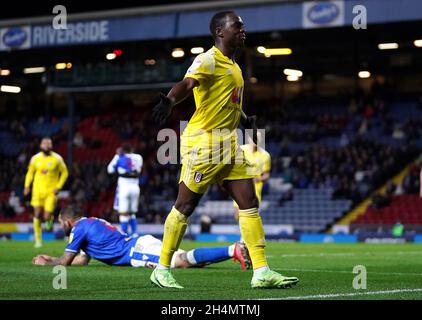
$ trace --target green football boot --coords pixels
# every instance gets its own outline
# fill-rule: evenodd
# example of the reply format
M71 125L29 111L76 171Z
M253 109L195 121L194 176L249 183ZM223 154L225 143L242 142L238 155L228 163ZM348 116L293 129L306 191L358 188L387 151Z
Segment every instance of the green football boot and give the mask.
M256 288L279 288L283 289L286 288L290 288L298 283L299 279L295 277L287 277L269 269L263 272L258 276L254 275L251 281L251 287L255 289Z
M161 288L170 288L183 289L184 287L178 284L172 275L169 269L159 269L155 268L150 277L151 282L155 285Z

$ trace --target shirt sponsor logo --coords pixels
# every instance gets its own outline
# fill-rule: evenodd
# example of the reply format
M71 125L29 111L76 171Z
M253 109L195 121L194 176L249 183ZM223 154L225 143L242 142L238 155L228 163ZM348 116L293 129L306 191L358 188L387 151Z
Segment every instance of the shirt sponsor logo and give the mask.
M240 104L240 102L243 92L243 87L238 87L240 88L236 88L232 91L231 98L231 102L236 104Z

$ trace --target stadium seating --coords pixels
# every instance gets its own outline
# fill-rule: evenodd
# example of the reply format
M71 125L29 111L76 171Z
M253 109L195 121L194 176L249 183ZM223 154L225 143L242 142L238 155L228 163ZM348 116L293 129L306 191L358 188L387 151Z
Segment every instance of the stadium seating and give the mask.
M422 199L417 195L402 195L393 197L390 205L384 208L377 209L370 207L365 211L366 212L351 223L356 224L394 224L399 221L403 224L407 224L422 225L422 216L421 212L422 204Z
M280 205L280 188L276 187L282 185L281 178L272 178L269 183L273 186L267 195L265 195L260 208L260 213L265 224L281 224L292 225L296 231L309 232L320 232L325 230L328 226L334 222L350 209L351 204L351 200L332 200L332 189L293 189L293 200L288 201ZM194 221L199 221L201 215L205 214L211 217L215 223L227 224L236 223L233 216L234 210L233 201L216 201L208 200L202 202L196 210L197 215L193 217Z
M392 137L392 127L385 131L385 123L379 115L371 118L369 127L363 134L359 129L364 118L363 114L350 114L345 105L317 105L310 108L308 103L288 110L288 118L279 120L276 109L265 116L271 129L266 142L266 148L271 153L274 165L261 208L262 218L266 224L292 224L297 231L318 232L326 230L328 226L334 223L356 204L350 196L334 197L335 187L326 182L314 182L313 172L304 172L302 168L296 164L289 166L281 165L283 156L291 159L301 156L307 158L322 147L328 150L327 160L342 148L346 151L352 147L359 147L360 142L354 144L355 140L364 138L372 148L378 151L387 146L391 146L395 150L401 150L404 146L402 140ZM156 144L155 131L147 132L142 131L142 136L132 134L128 136L122 135L116 123L123 115L128 119L142 119L140 114L129 113L123 114L108 113L100 115L82 117L78 122L75 131L82 136L82 144L74 146L74 159L82 168L94 160L103 172L116 149L125 140L136 146L141 145L147 146L144 156L147 178L143 189L149 202L148 207L164 216L172 205L174 196L169 196L157 191L165 187L177 188L177 184L158 178L169 168L157 167L153 148L148 149L148 145ZM28 136L59 135L55 148L66 160L68 148L66 136L62 132L67 118L59 118L52 121L33 119L28 122ZM216 223L234 223L232 202L227 200L213 200L205 196L192 220L199 219L202 213L213 217ZM0 136L4 143L0 144L0 154L10 158L16 157L30 143L24 137L9 130L3 126L0 130ZM404 126L412 119L422 119L422 112L416 102L399 102L391 105L385 117L391 117ZM107 209L112 208L115 188L111 187L107 192L99 191L97 199L86 200L85 207L92 215L99 216ZM395 213L385 221L392 222L400 215L407 216L402 221L408 223L421 223L412 213L415 209L396 204L403 200L396 199L390 212ZM293 196L291 200L280 201L283 190L283 179L288 169L290 178L298 174L306 182L302 184L295 180L291 180ZM354 223L371 223L379 220L379 214L368 209L367 213ZM420 151L422 147L422 133L419 128L419 135L410 142ZM376 186L366 181L369 189L363 189L361 196L368 195ZM392 160L398 168L402 165L400 161L407 161L402 156ZM28 216L29 211L22 215L16 216L16 220ZM8 202L6 198L0 198L0 203ZM354 180L353 171L347 179ZM113 185L109 176L107 185ZM369 167L364 169L373 170Z

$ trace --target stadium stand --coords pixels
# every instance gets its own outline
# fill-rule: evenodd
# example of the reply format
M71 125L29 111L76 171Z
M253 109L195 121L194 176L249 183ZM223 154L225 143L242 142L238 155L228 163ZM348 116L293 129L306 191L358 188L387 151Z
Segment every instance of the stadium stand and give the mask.
M397 102L389 104L376 102L371 106L366 97L359 102L352 100L349 106L338 104L315 104L309 113L309 104L299 102L284 106L281 114L278 107L269 106L259 120L270 130L267 136L267 149L272 155L273 166L271 179L264 191L264 200L262 204L262 216L266 224L292 224L297 231L310 232L324 231L368 195L416 157L422 146L419 123L422 113L417 102ZM154 156L157 128L146 128L144 114L128 112L108 113L100 115L79 117L75 132L73 173L65 188L71 192L68 201L76 201L93 215L112 219L113 178L106 175L105 167L117 148L123 141L131 142L146 160L142 181L142 194L140 216L143 221L161 223L177 193L177 166L158 166ZM2 145L0 152L3 156L0 165L4 168L0 185L2 209L1 221L29 220L29 211L16 215L8 204L8 195L14 190L23 203L22 182L29 156L36 151L39 137L52 135L56 145L55 149L66 158L68 148L66 139L67 129L65 117L48 119L35 117L25 123L2 124L0 133L9 144ZM199 221L201 214L211 215L215 223L234 223L232 202L217 188L211 188L202 201L193 218ZM365 223L371 216L380 216L368 209L368 214L358 220ZM399 198L391 203L400 208L403 201ZM388 222L397 219L397 209L392 210L395 214ZM391 126L391 118L397 119L395 128ZM404 136L409 143L403 145ZM417 206L417 198L413 203Z

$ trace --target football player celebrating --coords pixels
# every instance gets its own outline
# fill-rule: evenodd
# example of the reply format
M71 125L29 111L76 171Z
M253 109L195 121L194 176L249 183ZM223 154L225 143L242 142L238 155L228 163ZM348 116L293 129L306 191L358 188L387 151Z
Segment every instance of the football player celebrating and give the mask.
M158 266L151 275L150 280L159 287L183 289L172 275L170 266L173 254L177 251L187 228L188 219L211 183L219 183L230 195L239 207L239 223L241 234L249 250L253 267L252 288L288 288L300 281L295 277L286 277L270 269L265 254L265 237L263 225L258 209L259 203L255 192L254 181L255 176L253 166L245 159L243 151L238 144L236 132L239 122L247 129L256 132L255 118L244 115L242 110L244 82L241 70L235 59L237 50L242 48L246 37L244 24L240 16L231 11L218 12L211 18L210 29L215 45L205 53L198 55L182 80L174 85L167 95L161 94L161 102L154 107L153 114L156 121L162 124L167 120L175 106L193 93L195 99L196 109L181 137L181 147L182 165L177 199L171 211L166 218L162 249ZM227 156L223 161L208 163L211 157L214 161L216 153ZM230 150L224 150L220 146L230 145ZM255 143L257 137L253 134ZM216 131L221 132L217 136Z

